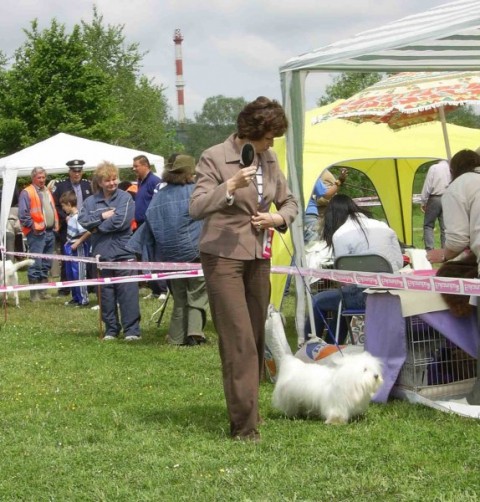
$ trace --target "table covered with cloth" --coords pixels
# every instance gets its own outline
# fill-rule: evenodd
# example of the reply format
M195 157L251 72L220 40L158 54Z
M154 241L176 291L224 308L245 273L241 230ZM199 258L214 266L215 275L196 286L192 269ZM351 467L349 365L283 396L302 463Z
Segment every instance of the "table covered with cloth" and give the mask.
M470 317L459 318L452 316L440 294L427 292L403 291L390 291L368 293L366 301L365 332L365 350L382 360L384 383L372 400L379 403L385 403L398 377L400 371L407 357L406 319L411 316L417 316L471 356L476 358L479 338L475 310Z

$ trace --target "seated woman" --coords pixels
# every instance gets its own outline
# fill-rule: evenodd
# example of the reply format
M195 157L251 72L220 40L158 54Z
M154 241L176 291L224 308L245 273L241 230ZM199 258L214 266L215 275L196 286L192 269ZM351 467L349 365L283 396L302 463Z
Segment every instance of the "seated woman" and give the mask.
M333 249L333 256L339 256L351 254L372 253L382 255L390 262L394 271L398 271L403 265L403 257L399 242L395 233L386 223L373 219L368 211L361 208L347 195L340 194L331 199L326 211L323 237L329 247ZM337 289L333 289L320 292L313 297L313 309L317 336L321 336L325 325L324 321L328 312L334 313L333 318L329 324L330 334L334 335L336 329L337 313L342 294L347 308L365 308L364 290L354 285L347 285ZM348 333L347 321L342 317L339 332L339 342L343 344ZM310 321L308 319L305 326L305 336L307 340L311 333ZM335 343L331 336L327 336L327 342Z

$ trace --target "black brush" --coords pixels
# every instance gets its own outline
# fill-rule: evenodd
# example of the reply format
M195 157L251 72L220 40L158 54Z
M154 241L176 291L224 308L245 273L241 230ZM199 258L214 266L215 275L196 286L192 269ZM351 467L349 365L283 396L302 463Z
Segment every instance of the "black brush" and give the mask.
M251 166L255 158L255 151L254 146L250 143L245 143L242 147L241 149L240 156L242 168Z

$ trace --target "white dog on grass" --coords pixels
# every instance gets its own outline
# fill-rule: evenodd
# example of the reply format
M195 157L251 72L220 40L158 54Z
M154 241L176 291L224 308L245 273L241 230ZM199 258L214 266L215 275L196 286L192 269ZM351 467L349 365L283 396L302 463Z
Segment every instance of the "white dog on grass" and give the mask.
M346 424L350 418L365 412L372 397L382 384L381 365L380 361L367 352L357 354L346 355L337 357L326 364L306 363L288 353L281 355L279 372L273 393L272 402L274 407L290 417L296 416L317 417L323 418L327 424Z
M18 285L18 270L31 266L35 263L33 259L27 259L14 263L10 260L5 260L5 266L0 262L0 284L8 286L14 286ZM17 291L13 291L13 295L15 299L15 304L18 309L19 305L19 297Z

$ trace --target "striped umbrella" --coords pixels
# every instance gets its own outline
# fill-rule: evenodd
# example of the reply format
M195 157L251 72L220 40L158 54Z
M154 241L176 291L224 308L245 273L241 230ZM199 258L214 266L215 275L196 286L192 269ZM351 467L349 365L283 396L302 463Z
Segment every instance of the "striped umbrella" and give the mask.
M395 74L361 91L330 110L327 114L316 117L315 121L320 122L330 119L345 119L360 123L365 122L386 123L393 129L398 129L403 127L434 120L441 119L448 159L451 155L446 126L445 113L463 105L474 105L480 103L480 72L470 71L464 72L406 72Z

